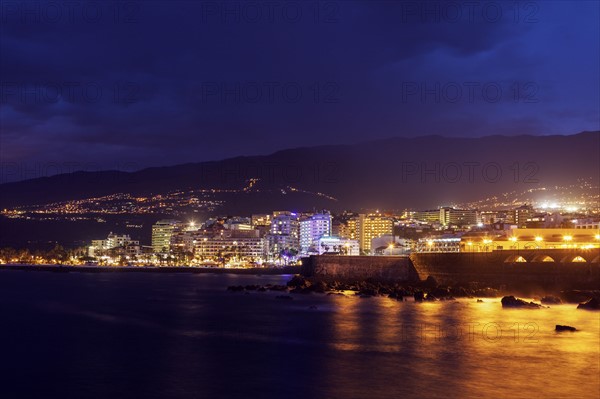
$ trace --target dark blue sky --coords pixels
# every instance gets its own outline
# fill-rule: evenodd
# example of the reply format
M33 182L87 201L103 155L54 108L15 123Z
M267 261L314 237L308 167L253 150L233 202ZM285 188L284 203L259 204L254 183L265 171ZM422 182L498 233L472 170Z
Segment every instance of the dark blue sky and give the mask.
M70 169L136 168L224 158L237 155L263 154L289 147L358 142L374 138L427 135L466 136L533 134L566 134L599 129L600 14L598 1L538 2L444 2L356 1L275 2L155 1L107 2L32 2L2 1L0 12L0 110L2 181L13 180Z

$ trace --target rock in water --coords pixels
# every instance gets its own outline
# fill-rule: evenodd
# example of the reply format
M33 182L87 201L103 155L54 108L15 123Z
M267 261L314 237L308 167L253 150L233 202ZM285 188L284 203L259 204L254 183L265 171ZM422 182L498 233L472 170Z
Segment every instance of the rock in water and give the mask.
M594 310L600 310L600 301L596 298L594 297L585 302L581 303L577 306L577 309Z
M556 324L555 331L559 332L564 331L576 331L578 330L574 327L565 325L557 325Z
M287 281L287 286L291 288L306 288L310 286L311 285L310 281L306 280L303 276L299 275L295 275L288 283Z
M415 301L423 301L425 297L425 296L424 292L420 291L416 292L415 292L413 296Z
M503 307L508 308L520 308L524 307L529 308L541 308L542 306L543 305L532 302L527 302L523 300L516 298L513 296L506 296L502 298L501 302Z
M541 298L541 303L544 304L562 304L562 300L558 297L550 295L549 295Z

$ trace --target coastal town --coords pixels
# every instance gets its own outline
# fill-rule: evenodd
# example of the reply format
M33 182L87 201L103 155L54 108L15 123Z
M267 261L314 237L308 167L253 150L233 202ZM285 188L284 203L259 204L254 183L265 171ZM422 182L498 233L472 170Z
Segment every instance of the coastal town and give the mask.
M151 229L151 242L145 242L125 231L110 231L80 248L64 248L58 244L49 251L19 250L8 248L0 249L0 264L58 264L78 266L117 266L140 267L144 266L246 268L280 267L300 264L301 259L315 255L350 256L405 256L414 253L432 253L491 252L507 250L562 249L597 250L600 246L600 214L596 208L578 209L572 206L547 205L537 206L525 204L504 211L468 209L449 207L398 213L375 210L367 213L344 212L337 214L324 210L309 212L278 211L248 216L230 216L212 217L205 220L159 219L149 226L134 227ZM588 262L579 255L570 261L576 262ZM526 258L516 257L514 262L524 262ZM550 262L555 261L550 256L540 261Z

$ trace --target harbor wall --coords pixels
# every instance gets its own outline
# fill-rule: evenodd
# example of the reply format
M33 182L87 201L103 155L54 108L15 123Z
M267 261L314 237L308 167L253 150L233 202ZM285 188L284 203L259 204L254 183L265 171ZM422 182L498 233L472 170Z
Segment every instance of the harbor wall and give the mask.
M559 250L548 250L543 252L527 251L494 251L486 253L416 253L409 256L313 256L303 262L302 273L309 277L320 278L326 280L363 280L416 282L431 276L440 284L451 285L464 285L475 282L488 286L504 286L520 288L577 289L597 289L600 285L600 264L597 259L599 251L595 249L582 252ZM572 262L578 256L586 262ZM516 262L519 257L526 262Z
M302 274L308 277L313 277L325 280L352 281L371 279L378 281L419 281L419 276L408 256L345 256L321 255L303 259Z

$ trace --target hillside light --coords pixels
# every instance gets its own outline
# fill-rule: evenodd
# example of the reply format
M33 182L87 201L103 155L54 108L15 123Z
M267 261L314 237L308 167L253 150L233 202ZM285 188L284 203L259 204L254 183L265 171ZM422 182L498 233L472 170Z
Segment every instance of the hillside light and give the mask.
M536 236L535 239L536 242L540 242L543 241L543 238L539 236Z
M574 238L573 237L569 235L565 235L564 237L563 235L563 240L566 241L570 241Z
M596 240L600 240L600 234L596 234L595 237Z
M515 236L513 236L509 238L510 241L514 243L515 242L517 242L517 237Z

